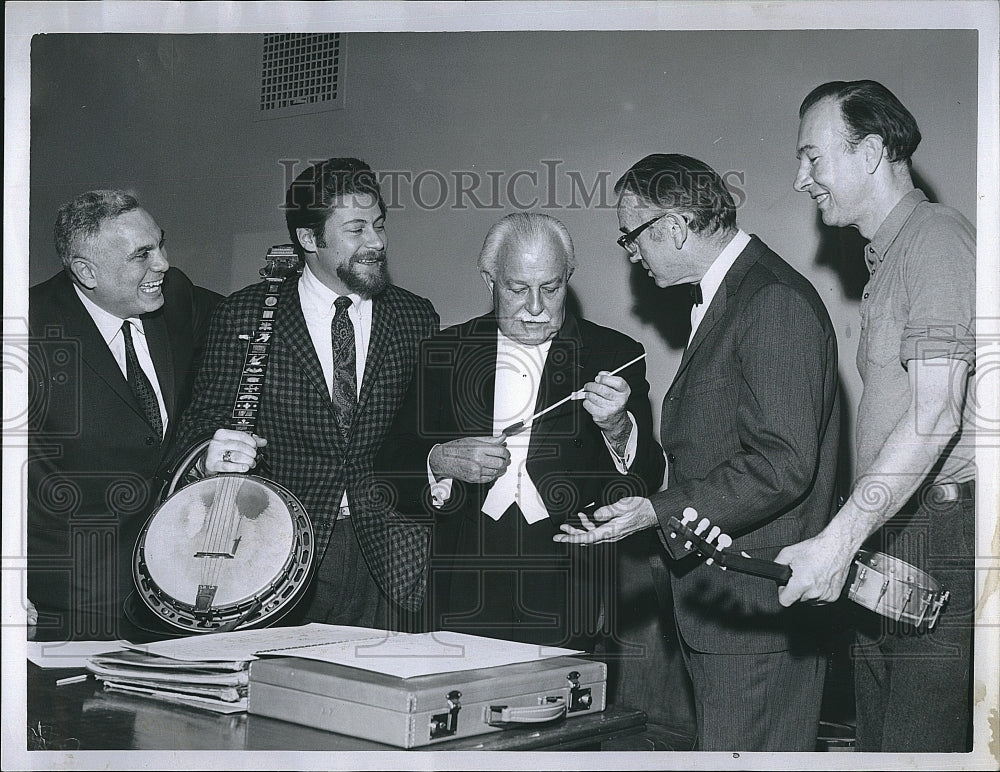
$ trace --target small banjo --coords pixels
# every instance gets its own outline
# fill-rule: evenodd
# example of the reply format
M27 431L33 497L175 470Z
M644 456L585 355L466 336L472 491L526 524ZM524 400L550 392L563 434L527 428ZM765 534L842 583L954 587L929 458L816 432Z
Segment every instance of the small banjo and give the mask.
M876 551L860 550L856 555L847 580L847 597L854 602L889 619L906 622L916 626L926 623L929 630L935 625L949 597L949 592L945 590L928 574L897 558ZM793 570L787 565L725 550L732 544L732 538L710 523L707 518L698 519L698 514L692 507L686 507L680 520L672 516L668 521L668 535L672 538L681 537L710 564L715 563L721 568L771 579L779 585L787 584Z
M142 528L133 557L133 570L139 597L160 620L186 633L207 633L266 626L279 620L301 596L310 578L314 552L312 524L302 505L291 492L269 480L251 474L220 474L206 477L203 464L209 440L196 445L175 467L163 501ZM255 334L247 337L247 351L229 428L252 433L255 429L281 284L299 269L299 258L291 245L272 246L260 274L267 284Z

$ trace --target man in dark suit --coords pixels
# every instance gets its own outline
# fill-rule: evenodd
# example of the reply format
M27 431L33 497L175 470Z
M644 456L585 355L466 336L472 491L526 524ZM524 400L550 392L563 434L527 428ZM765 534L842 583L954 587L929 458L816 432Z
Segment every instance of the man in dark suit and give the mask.
M157 500L153 480L189 395L210 314L220 296L195 286L167 261L163 231L133 196L113 189L86 192L60 208L55 226L55 243L65 270L29 290L30 368L29 385L33 409L30 418L28 481L28 597L38 612L35 636L40 639L110 639L135 633L123 617L122 605L131 590L131 558L138 531Z
M560 524L581 507L657 490L662 480L664 458L653 438L644 363L636 360L617 376L609 373L644 354L641 345L624 335L566 313L565 301L575 261L570 235L559 221L542 214L517 213L500 220L487 235L478 264L493 298L494 312L440 332L421 348L419 370L376 464L377 475L390 485L403 512L430 514L434 522L433 599L425 620L430 627L548 645L592 647L606 590L609 550L586 555L552 542ZM574 394L579 395L533 421L532 415ZM521 432L502 431L523 421Z
M266 287L264 281L238 291L220 305L211 323L203 368L196 383L195 396L182 421L176 445L179 453L210 437L204 464L210 474L248 472L264 457L267 476L299 498L313 524L317 565L311 584L293 616L322 623L377 627L391 626L396 612L420 606L426 586L427 531L398 518L372 488L371 464L411 380L420 341L438 329L440 319L429 301L389 283L386 254L385 205L373 171L364 162L350 158L334 158L306 168L286 191L285 214L289 235L305 257L302 275L284 281L275 318L255 435L225 427L231 422L247 349L245 339L257 329Z
M737 228L734 202L719 176L704 163L682 155L652 155L638 162L618 181L620 245L645 267L659 287L698 282L703 299L692 308L692 334L662 407L661 440L668 459L667 489L648 497L627 499L597 511L581 528L566 527L557 540L585 544L619 539L644 528L655 528L674 560L670 566L675 619L694 692L700 749L735 751L814 751L825 669L817 632L806 606L791 614L778 603L775 586L766 579L720 571L695 556L685 556L684 539L671 539L667 520L690 506L734 539L732 549L771 559L783 547L822 530L834 509L839 417L836 335L820 298L808 282L755 237Z

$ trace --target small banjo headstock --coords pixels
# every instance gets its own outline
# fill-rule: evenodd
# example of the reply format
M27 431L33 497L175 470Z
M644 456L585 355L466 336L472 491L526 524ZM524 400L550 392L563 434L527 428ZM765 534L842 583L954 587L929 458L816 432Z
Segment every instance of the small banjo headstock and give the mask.
M274 245L268 249L265 266L259 270L261 278L282 280L300 271L302 267L302 261L295 247L290 244Z

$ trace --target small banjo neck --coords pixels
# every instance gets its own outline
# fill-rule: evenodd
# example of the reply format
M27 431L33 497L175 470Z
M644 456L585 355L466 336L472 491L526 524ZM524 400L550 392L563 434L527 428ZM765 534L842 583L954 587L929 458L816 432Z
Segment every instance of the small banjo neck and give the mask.
M230 428L252 434L256 429L263 383L265 378L277 309L280 301L280 292L282 284L287 277L295 274L300 270L301 264L298 254L291 244L271 246L266 256L266 264L259 272L266 283L265 296L260 308L256 330L252 335L240 335L241 340L247 340L247 351L241 374L239 387L232 413Z
M919 626L926 623L928 629L934 627L950 595L933 577L897 558L868 550L860 550L855 557L845 587L846 597L861 606L895 621ZM699 519L698 514L692 507L686 507L681 519L670 517L664 530L670 539L683 539L686 547L706 558L706 564L715 564L723 570L727 569L772 580L779 586L787 585L793 570L787 565L727 550L733 539L706 518Z
M774 580L779 586L786 585L791 576L793 570L787 565L725 550L732 544L732 538L710 523L707 518L702 518L699 522L697 513L692 507L686 507L681 521L674 517L669 517L667 530L669 538L684 538L687 548L692 548L700 555L707 558L707 564L715 563L724 570L728 568L738 572ZM694 529L690 526L698 521Z

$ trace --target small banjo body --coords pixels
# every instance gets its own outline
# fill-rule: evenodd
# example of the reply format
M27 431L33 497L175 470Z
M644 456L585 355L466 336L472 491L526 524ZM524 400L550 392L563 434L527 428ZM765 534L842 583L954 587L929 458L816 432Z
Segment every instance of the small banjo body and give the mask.
M307 513L292 492L262 477L248 474L205 475L203 466L208 440L194 447L176 466L163 501L143 527L134 552L133 571L139 596L156 617L171 627L189 633L205 633L266 626L281 619L302 595L310 578L314 555L313 528ZM298 258L290 244L270 248L267 267L260 270L268 285L256 334L251 336L230 428L252 433L255 428L280 286L285 277L297 271Z

